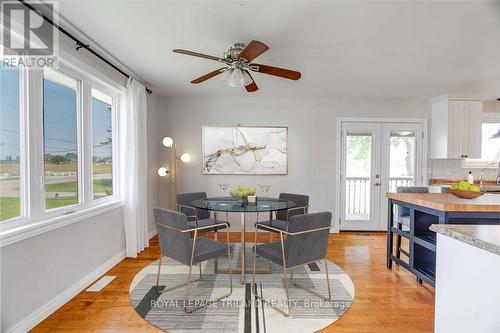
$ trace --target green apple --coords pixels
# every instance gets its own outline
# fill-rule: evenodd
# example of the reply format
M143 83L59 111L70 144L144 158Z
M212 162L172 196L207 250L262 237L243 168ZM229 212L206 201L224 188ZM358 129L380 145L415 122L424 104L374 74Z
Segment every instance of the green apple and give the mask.
M480 188L477 186L473 184L471 186L470 184L469 191L474 192L480 192Z

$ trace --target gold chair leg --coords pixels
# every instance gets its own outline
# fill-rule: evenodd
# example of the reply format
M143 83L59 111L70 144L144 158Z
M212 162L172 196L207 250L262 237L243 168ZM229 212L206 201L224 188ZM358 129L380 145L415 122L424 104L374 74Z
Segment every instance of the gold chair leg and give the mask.
M284 249L282 246L282 251L284 263L283 270L284 268L285 287L285 291L286 303L287 313L278 307L274 306L272 302L258 295L256 288L255 278L256 270L256 257L257 229L256 229L254 238L255 242L253 253L253 268L252 287L253 293L255 298L267 304L272 308L280 313L286 317L290 317L291 314L289 297L288 286L287 272L285 259L284 254ZM282 238L281 239L283 242Z
M272 273L272 267L271 260L268 260L268 268L271 273ZM269 243L272 243L272 233L273 232L269 231ZM270 212L269 220L270 222L270 226L272 223L272 212Z
M229 287L230 291L226 294L215 299L209 300L204 302L200 305L192 308L188 308L186 305L189 299L190 281L190 277L192 265L190 265L189 275L187 285L184 302L184 309L185 313L191 313L197 310L207 306L207 305L215 303L223 299L228 297L232 294L233 288L232 281L231 266L230 259L231 261L230 252L230 246L228 241L227 249L229 257L228 265L229 273ZM227 236L229 240L229 232L230 231L226 230ZM201 268L201 262L200 264L200 270Z
M218 273L218 258L215 258L214 263L214 269L215 273ZM217 230L215 230L214 235L214 240L217 241L218 241L218 235Z
M157 277L156 285L156 289L157 293L162 293L170 291L187 285L187 282L170 288L164 287L160 290L159 285L160 274L162 259L163 259L163 255L161 254L159 262ZM201 280L202 275L201 270L201 262L199 266L200 268L199 272L200 274L199 278L196 279L190 282L196 282L200 280Z
M217 274L218 270L218 258L215 258L214 265L214 270ZM218 212L214 211L214 223L217 224L218 222L218 218L217 213ZM217 228L215 228L214 235L214 240L217 241L218 241L218 237Z
M326 258L324 259L325 263L325 268L327 284L328 292L328 297L326 297L316 292L311 289L301 285L295 281L293 279L293 272L292 275L291 280L292 284L310 293L323 299L328 301L331 300L331 291L329 279L328 268L327 264L327 260Z

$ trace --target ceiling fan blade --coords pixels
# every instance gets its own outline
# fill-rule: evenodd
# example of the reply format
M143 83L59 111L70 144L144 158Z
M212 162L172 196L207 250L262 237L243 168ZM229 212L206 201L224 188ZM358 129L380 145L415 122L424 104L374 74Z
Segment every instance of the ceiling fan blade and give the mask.
M260 41L252 40L242 51L239 56L239 60L241 61L245 61L249 62L256 58L260 55L265 52L269 49L269 47Z
M186 50L180 49L174 49L173 52L192 56L197 57L205 58L207 59L214 60L220 62L227 63L227 61L225 59L213 56L200 53Z
M216 70L206 74L196 79L191 81L191 83L196 84L201 83L224 72L224 70L227 68L223 67L225 68L220 68Z
M251 83L246 86L245 87L248 93L249 92L254 92L258 90L259 89L255 82L254 78L252 77L248 71L247 72L250 77L251 77L252 81Z
M282 68L265 65L259 64L251 64L250 68L255 67L255 71L257 72L280 77L292 80L297 80L301 77L301 73L297 71L290 70Z

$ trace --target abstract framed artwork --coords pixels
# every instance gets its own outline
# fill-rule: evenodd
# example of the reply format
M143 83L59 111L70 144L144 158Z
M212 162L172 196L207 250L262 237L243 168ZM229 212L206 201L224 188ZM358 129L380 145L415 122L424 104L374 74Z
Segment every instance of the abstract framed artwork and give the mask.
M272 127L270 126L202 126L203 150L203 174L234 174L257 175L287 175L287 158L288 128L281 126Z

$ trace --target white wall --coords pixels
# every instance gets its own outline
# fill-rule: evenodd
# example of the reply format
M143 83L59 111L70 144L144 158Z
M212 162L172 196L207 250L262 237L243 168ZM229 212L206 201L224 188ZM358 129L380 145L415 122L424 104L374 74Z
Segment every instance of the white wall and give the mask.
M159 116L160 129L158 133L158 142L166 135L172 136L178 145L178 152L189 152L193 160L188 164L180 164L180 179L177 192L205 191L210 195L219 195L223 194L216 184L229 184L233 187L241 183L247 186L253 186L259 191L258 184L272 184L271 195L276 196L281 192L294 192L310 194L311 211L334 211L335 199L335 167L337 157L335 153L336 141L336 117L406 118L427 118L430 113L430 105L425 102L400 100L363 100L312 98L305 99L285 98L261 98L251 97L229 98L189 98L164 98L164 109ZM283 125L289 127L288 166L288 175L280 176L202 175L201 125L237 125ZM167 181L160 179L160 203L167 203ZM167 153L165 149L158 158L164 160Z
M0 251L1 265L1 331L6 332L15 327L21 330L34 320L43 319L43 311L50 308L52 303L68 295L73 296L75 286L84 279L113 258L124 254L125 245L122 216L122 209L118 208L103 214L79 221L61 228L2 247ZM87 284L93 281L86 281Z

